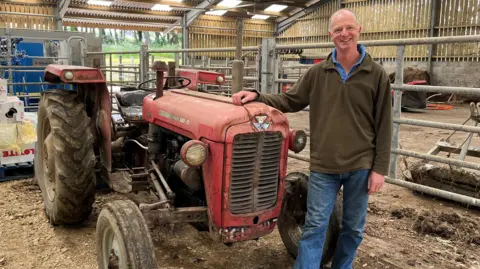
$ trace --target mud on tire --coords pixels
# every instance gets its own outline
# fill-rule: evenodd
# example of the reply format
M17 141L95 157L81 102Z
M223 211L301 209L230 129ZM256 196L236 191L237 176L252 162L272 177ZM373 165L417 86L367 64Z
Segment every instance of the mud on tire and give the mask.
M90 126L91 119L86 114L85 105L78 100L76 92L61 90L52 90L43 93L39 104L37 130L37 142L34 160L35 164L35 176L41 189L46 213L49 220L53 225L68 224L77 224L88 218L91 213L95 197L95 175L94 171L95 161L93 146L93 137Z
M129 200L117 200L107 204L101 211L97 221L96 234L97 263L99 269L121 268L130 269L157 269L157 263L155 253L155 248L150 233L145 220L140 210L135 203Z
M287 250L292 257L296 259L298 252L298 242L301 236L301 230L305 222L307 204L308 180L308 176L303 173L297 172L293 172L288 174L286 181L285 195L281 211L278 222L278 228L280 236ZM334 205L327 230L320 267L321 268L332 260L336 247L337 240L339 236L341 228L342 210L342 200L340 194Z

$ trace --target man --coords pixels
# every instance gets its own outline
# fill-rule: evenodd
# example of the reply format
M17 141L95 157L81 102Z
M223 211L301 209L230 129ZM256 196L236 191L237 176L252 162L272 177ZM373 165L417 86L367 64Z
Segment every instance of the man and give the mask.
M242 91L233 95L233 101L237 106L252 101L263 102L284 112L297 112L310 105L310 127L311 131L310 174L307 204L306 221L299 245L299 250L295 268L319 268L326 230L338 191L343 185L343 215L342 228L332 263L332 268L339 269L351 268L357 250L362 241L369 195L379 191L384 183L384 177L388 172L390 154L392 126L391 111L391 93L389 79L384 69L372 59L363 46L357 44L361 30L361 26L353 12L342 8L330 17L329 35L336 47L325 61L315 65L306 72L288 92L277 94L259 94L258 92Z

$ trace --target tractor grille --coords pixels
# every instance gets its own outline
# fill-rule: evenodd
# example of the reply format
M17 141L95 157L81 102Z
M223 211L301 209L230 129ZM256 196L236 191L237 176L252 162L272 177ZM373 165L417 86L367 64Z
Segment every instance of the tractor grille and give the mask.
M267 209L275 205L278 190L280 158L282 145L282 135L278 132L260 132L258 133L240 134L235 136L233 146L232 162L230 182L230 210L232 214L240 214L251 213Z

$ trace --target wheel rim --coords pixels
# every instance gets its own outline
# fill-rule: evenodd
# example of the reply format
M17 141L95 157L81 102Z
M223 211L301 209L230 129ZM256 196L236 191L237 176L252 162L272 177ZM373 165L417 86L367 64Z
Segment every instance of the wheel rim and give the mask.
M45 138L43 142L42 155L41 159L42 163L43 174L46 192L49 200L53 202L55 195L55 176L53 176L55 167L54 164L54 154L52 154L53 144L50 125L48 118L46 118L42 128L42 138Z
M299 224L295 218L296 217L290 216L289 217L289 223L287 232L289 236L292 240L293 242L297 242L300 240L302 233L303 227L304 225Z
M113 268L117 269L120 268L124 268L125 262L125 258L122 253L120 244L116 237L114 232L112 228L107 228L104 233L102 244L103 264L106 266L103 268Z

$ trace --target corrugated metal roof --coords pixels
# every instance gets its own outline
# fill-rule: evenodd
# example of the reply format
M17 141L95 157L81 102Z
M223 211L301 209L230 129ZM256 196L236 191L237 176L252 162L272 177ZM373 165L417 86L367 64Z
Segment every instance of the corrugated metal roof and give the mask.
M84 24L95 25L101 28L109 28L132 27L141 29L144 28L153 29L151 28L162 29L172 27L173 24L148 23L127 22L123 21L105 20L96 19L74 18L64 18L63 21L65 25L86 25ZM181 27L179 24L175 27Z
M163 16L159 15L139 14L131 13L113 12L111 11L107 12L99 10L93 10L73 8L68 8L66 12L67 18L68 16L75 17L79 17L84 16L104 18L119 19L147 20L148 21L176 21L182 18L181 16Z
M126 11L130 10L135 11L150 11L154 7L155 3L141 2L128 1L120 0L114 0L110 6L109 5L110 8L125 9ZM90 6L103 6L99 4L88 3L88 0L72 0L71 3L72 4ZM165 12L174 13L178 13L180 14L184 12L184 11L188 11L188 8L182 7L175 7L171 6L172 10Z

